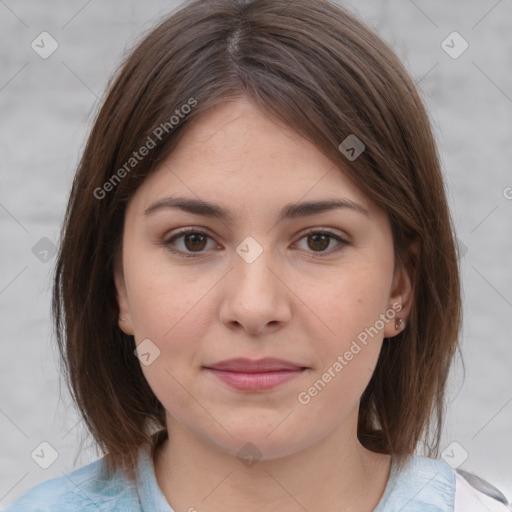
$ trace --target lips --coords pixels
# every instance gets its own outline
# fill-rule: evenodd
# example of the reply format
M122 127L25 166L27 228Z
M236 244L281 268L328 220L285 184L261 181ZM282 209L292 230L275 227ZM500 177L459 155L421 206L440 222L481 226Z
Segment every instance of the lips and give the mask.
M208 369L213 369L221 371L247 373L258 373L282 371L295 371L304 369L306 367L299 364L284 360L275 358L266 358L255 360L244 358L234 358L209 365L204 367Z
M244 358L235 358L216 363L205 367L206 372L212 375L235 390L252 393L269 391L303 374L308 368L294 362L273 358L266 358L255 360Z

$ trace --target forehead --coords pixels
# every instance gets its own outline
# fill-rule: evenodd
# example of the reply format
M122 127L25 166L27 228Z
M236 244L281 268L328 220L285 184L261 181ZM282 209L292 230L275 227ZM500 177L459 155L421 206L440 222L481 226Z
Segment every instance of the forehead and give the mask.
M240 99L218 105L195 120L171 154L141 185L133 198L138 210L144 210L157 200L170 195L177 195L206 200L225 205L236 212L240 208L254 211L290 203L338 197L356 202L368 210L372 209L373 205L340 168L324 155L311 143L282 123L268 116L247 100Z

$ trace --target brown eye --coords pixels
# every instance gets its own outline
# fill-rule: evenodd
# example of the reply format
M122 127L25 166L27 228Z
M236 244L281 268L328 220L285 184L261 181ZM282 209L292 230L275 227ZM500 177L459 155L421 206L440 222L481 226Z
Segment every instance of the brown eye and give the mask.
M305 234L301 239L307 239L307 252L313 253L316 256L320 257L327 256L344 248L344 246L349 245L349 242L345 240L338 235L330 231L322 230L317 230L315 231L311 231ZM333 249L327 250L333 240L337 242Z
M311 243L308 243L308 247L315 251L322 251L326 249L329 245L331 236L324 234L313 234L308 236L308 241L311 241Z
M205 232L194 229L188 229L180 232L174 235L163 243L171 252L187 257L201 256L205 250L208 240L212 238ZM178 245L177 241L181 241L181 247L175 247Z
M204 249L206 242L207 237L201 234L197 233L193 233L184 235L184 243L186 248L191 251L196 251Z

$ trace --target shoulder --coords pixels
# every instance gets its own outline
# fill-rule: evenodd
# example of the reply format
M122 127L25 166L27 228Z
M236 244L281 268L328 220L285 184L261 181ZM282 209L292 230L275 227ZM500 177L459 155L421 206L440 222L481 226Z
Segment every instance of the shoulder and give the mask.
M412 465L417 473L423 473L423 481L429 480L425 490L430 488L439 494L435 501L440 498L438 505L442 507L444 502L446 509L455 512L508 512L512 510L500 500L507 501L507 499L500 491L484 480L470 472L453 468L443 461L419 456L414 456Z
M99 459L68 474L45 481L35 486L7 507L3 512L54 512L65 508L66 512L82 511L87 512L134 510L138 510L132 506L138 502L135 484L126 479L123 475L117 473L111 478L106 477L103 459Z
M484 481L466 472L459 472L443 461L417 455L411 455L403 469L399 473L397 467L393 465L387 487L376 512L385 512L406 509L414 512L511 512L509 508L498 500L486 495L493 488L495 492L493 496L499 496L499 492L488 484L484 491ZM503 501L507 499L502 495Z
M511 509L507 507L504 503L481 492L470 484L461 474L456 473L456 487L454 512L510 512Z

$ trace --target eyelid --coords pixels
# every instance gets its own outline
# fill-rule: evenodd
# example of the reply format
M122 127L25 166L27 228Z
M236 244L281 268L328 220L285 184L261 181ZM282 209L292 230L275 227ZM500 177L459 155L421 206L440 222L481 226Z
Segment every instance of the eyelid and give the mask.
M336 238L338 238L344 242L348 244L349 243L348 236L347 236L340 234L336 231L331 228L316 227L314 228L308 228L307 230L300 233L300 239L309 234L323 233L331 235Z

